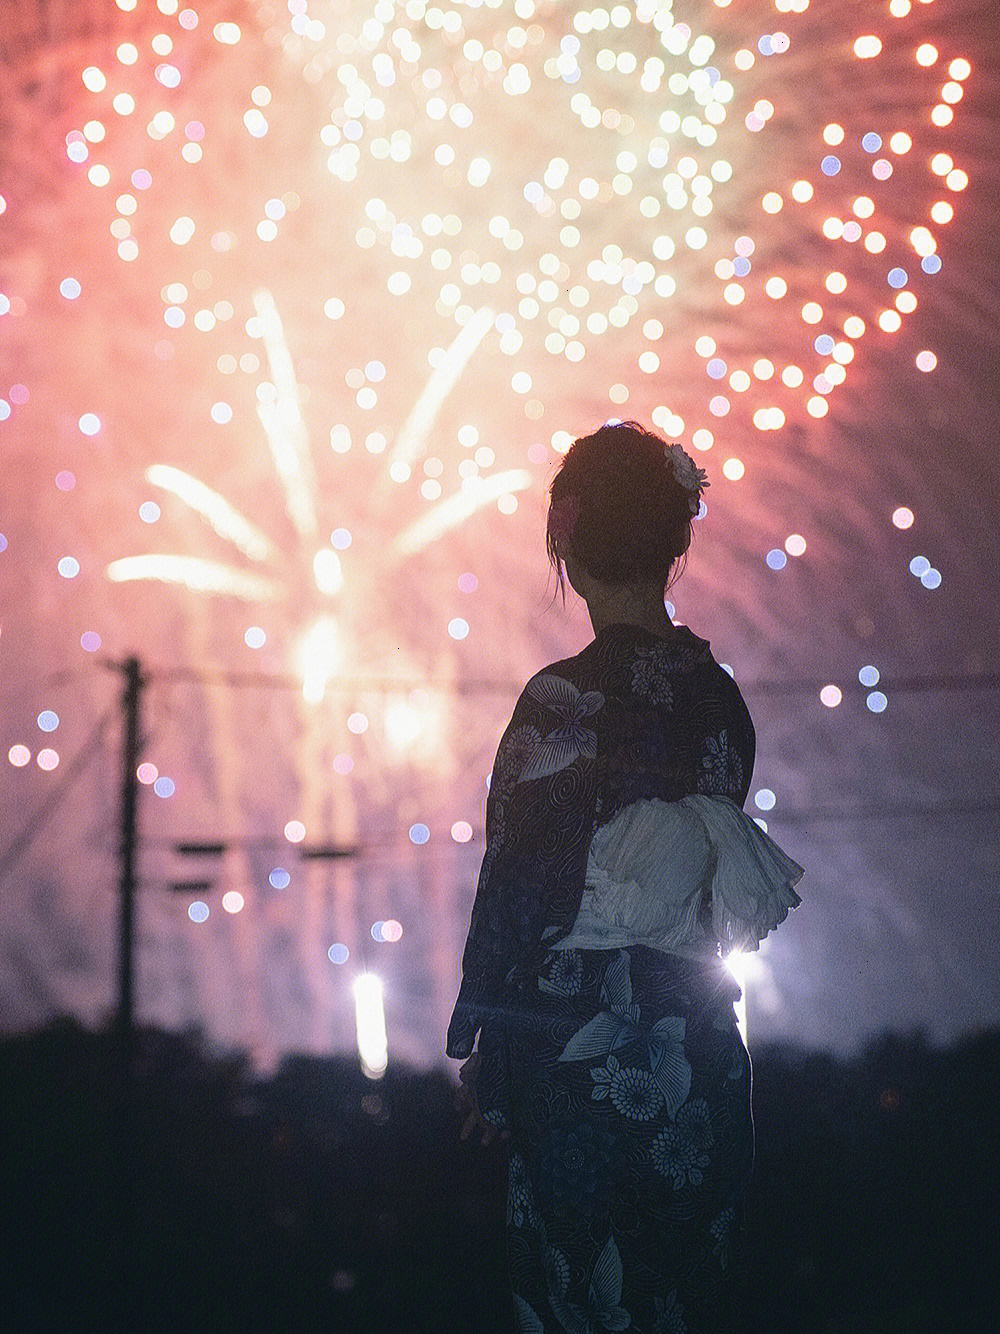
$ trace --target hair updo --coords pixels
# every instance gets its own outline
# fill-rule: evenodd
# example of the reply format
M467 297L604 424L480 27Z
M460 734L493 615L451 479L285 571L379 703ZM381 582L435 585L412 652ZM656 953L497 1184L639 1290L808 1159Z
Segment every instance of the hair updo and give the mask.
M597 581L619 585L660 582L667 587L671 564L683 557L671 583L682 575L692 537L691 494L680 485L668 460L666 442L634 420L605 426L573 442L550 486L550 503L545 546L565 602L564 567L565 542L553 521L553 509L567 496L577 496L580 505L568 544L576 561Z

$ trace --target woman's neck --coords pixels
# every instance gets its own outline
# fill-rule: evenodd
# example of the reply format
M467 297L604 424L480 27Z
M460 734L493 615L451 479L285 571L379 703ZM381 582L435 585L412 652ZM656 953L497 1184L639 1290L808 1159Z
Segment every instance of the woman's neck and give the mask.
M618 624L635 625L664 638L672 638L678 633L661 602L658 609L652 608L637 609L606 604L595 605L588 603L588 609L595 636L610 625Z

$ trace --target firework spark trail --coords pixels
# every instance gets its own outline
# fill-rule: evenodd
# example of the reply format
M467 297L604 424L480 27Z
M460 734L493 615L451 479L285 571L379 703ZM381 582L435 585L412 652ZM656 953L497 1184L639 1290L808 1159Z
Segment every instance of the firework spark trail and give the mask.
M252 602L271 600L281 595L280 586L262 577L245 573L203 558L164 554L125 557L111 562L107 569L107 576L112 582L147 581L181 585L194 592L225 595Z
M434 305L461 326L399 431L376 494L397 488L423 454L443 403L495 322L501 352L539 369L517 371L511 379L517 393L527 393L554 356L576 363L611 330L619 335L666 304L689 313L694 294L723 283L721 311L763 291L771 303L794 301L788 280L778 274L746 281L762 255L751 234L736 236L733 257L718 258L706 283L703 256L714 195L733 196L734 167L719 149L734 147L739 78L773 84L775 101L757 97L738 132L748 141L789 119L780 108L784 62L794 74L797 34L767 33L734 51L732 16L715 14L719 41L686 25L666 4L639 4L634 11L616 10L609 31L606 17L531 5L536 22L528 29L512 26L502 41L490 37L494 18L482 10L453 11L436 24L430 12L407 11L390 37L381 15L363 17L353 41L358 63L339 66L332 115L324 134L330 175L355 191L360 183L401 199L394 212L374 193L364 209L377 228L358 229L356 243L436 267L442 246L432 253L402 217L416 217L433 198L453 200L462 213L425 212L420 226L429 237L462 231L478 248L461 270L462 286L446 282L436 298L402 268L386 278L390 294ZM839 299L848 281L836 268L827 275L825 305L805 300L799 319L729 320L721 336L756 327L759 345L726 353L717 333L690 340L708 373L710 397L691 428L669 402L654 406L650 417L670 439L690 433L695 449L711 449L719 432L733 435L748 415L759 431L781 430L801 389L813 419L826 415L832 390L844 382L867 321ZM273 377L256 402L293 521L303 538L316 534L316 484L292 361L273 296L260 288L253 301ZM509 142L491 131L507 115L533 134L508 138L540 164L534 175L513 156L505 179L518 185L517 226L489 209L494 164L476 150L485 118L500 152ZM645 319L639 371L658 380L662 362L676 363L676 321ZM394 553L413 552L414 533L440 534L480 507L451 496L396 538ZM817 200L817 188L802 175L784 195L770 190L762 201L768 216ZM518 315L460 306L463 288L492 282ZM309 32L321 51L332 51L333 29L305 16L284 48L293 61ZM416 117L394 96L407 63L426 72L418 89L425 115ZM864 234L857 220L829 215L822 224L826 243L850 244ZM877 316L885 331L896 330L917 305L910 290ZM461 37L463 56L453 67L477 94L470 107L442 77ZM587 142L586 166L545 154L547 133L551 144ZM849 59L860 67L883 57L881 38L856 40ZM273 240L286 207L273 200L257 234ZM937 248L929 228L917 228L909 238L927 260ZM764 350L761 339L790 331L808 357L789 361L787 332ZM267 137L268 119L257 109L243 118L252 136ZM839 145L846 132L833 120L822 133L827 147ZM887 241L873 225L863 239L869 256ZM610 185L583 173L612 163L617 171ZM540 300L550 305L543 348L537 343ZM892 175L893 163L880 157L872 164L880 185ZM910 136L896 130L891 149L898 156L909 152ZM479 135L458 159L449 139ZM694 214L680 244L673 214ZM717 64L725 46L736 69L725 79ZM729 459L725 466L730 481L744 475L743 460ZM876 206L862 194L853 209L867 220ZM675 401L692 403L692 384L675 385ZM926 42L917 53L922 68L938 61ZM801 6L784 5L790 23L806 23ZM554 304L561 285L580 314ZM798 362L817 356L830 358L813 374ZM613 403L629 396L619 379L608 388ZM603 238L632 236L631 255ZM949 185L960 190L963 175L949 160ZM168 120L153 117L154 138L166 137ZM523 260L535 258L545 277L539 283ZM231 27L215 35L224 45L240 39ZM964 78L968 63L957 57L948 70ZM272 94L265 88L253 99L268 107ZM545 409L537 397L525 405L534 415ZM952 79L948 98L961 98L961 85ZM837 308L843 331L830 324L831 307ZM374 160L360 167L366 147Z
M485 479L473 490L456 494L441 502L398 535L392 545L400 560L428 546L468 519L478 510L504 496L519 490L528 490L535 479L527 469L505 471Z
M205 517L218 534L235 545L250 559L261 562L275 559L277 554L270 540L243 516L223 497L202 482L179 469L164 465L152 465L146 472L146 478L153 484L173 494L190 508Z
M265 289L259 289L253 296L254 308L261 322L261 334L267 354L273 382L274 398L259 397L257 411L268 438L276 468L286 492L288 512L303 540L314 540L318 525L315 509L316 480L310 452L308 432L299 407L299 391L280 318L272 294Z
M853 162L828 151L846 138L835 116L858 91L854 79L840 79L839 96L818 100L831 119L800 168L807 174L769 191L754 191L755 173L735 172L728 155L745 168L748 145L756 140L758 155L769 153L770 121L782 128L797 116L803 62L786 54L799 48L797 31L756 34L729 58L738 68L722 78L714 39L676 19L669 4L616 11L613 24L544 5L534 6L531 34L515 25L502 44L491 35L494 18L481 10L450 11L455 24L433 25L415 13L388 37L378 23L357 40L358 62L337 73L347 90L334 105L334 122L354 132L331 131L329 170L352 189L363 177L373 194L367 211L377 228L360 228L357 242L365 248L392 238L394 253L430 257L408 223L435 199L456 203L456 224L478 258L462 268L463 284L446 283L437 301L458 316L468 285L489 282L521 318L506 316L503 350L523 362L543 362L538 305L555 302L557 284L588 317L552 305L544 352L578 363L597 341L665 305L683 318L697 311L703 291L714 288L719 315L751 296L759 303L764 283L748 275L759 263L751 218L763 214L769 240L790 232L855 243L863 260L859 297L836 300L848 284L831 265L824 307L812 296L824 261L815 254L808 269L767 280L765 306L787 300L755 318L746 309L726 326L756 333L735 365L715 355L714 338L703 337L710 377L729 376L737 396L754 387L745 416L760 431L779 430L792 415L822 417L869 323L893 333L917 306L911 291L900 295L894 308L878 310L876 293L889 268L874 259L888 243L876 226L819 215L835 185L841 210L844 180L859 178ZM409 42L412 61L427 72L422 90L425 118L406 116L365 124L357 111L379 86L395 87ZM914 56L908 42L870 35L851 40L841 39L845 62L884 83L890 52L894 70ZM884 132L888 156L877 156L884 137L870 128L863 138L861 173L877 196L913 143L905 131ZM693 444L708 449L720 416L734 435L744 419L742 399L711 391L701 403ZM465 69L484 70L471 108L439 74L462 38ZM729 255L709 243L710 215L720 194L728 216L742 220ZM956 56L934 112L945 126L969 63ZM641 373L656 376L664 357L653 347L665 334L662 317L643 325L649 345L636 359ZM928 227L895 239L925 261L937 248ZM685 420L663 402L653 410L654 422L673 438L686 434ZM498 156L504 166L506 213L488 216ZM492 136L496 120L518 125L518 104L530 108L530 133ZM774 101L758 96L745 115L734 80L771 90ZM938 62L938 52L927 43L917 48L917 72ZM796 300L787 278L807 275L813 290ZM407 290L412 278L389 274L389 291ZM475 141L456 156L454 126ZM585 165L562 156L587 140ZM610 185L588 174L596 163L615 175ZM481 156L484 119L490 126L491 155ZM537 257L543 281L517 266ZM735 23L716 14L719 25L732 42ZM522 157L539 160L536 176L524 173ZM506 142L524 147L505 162ZM592 132L566 136L573 121ZM690 383L674 391L691 405ZM428 217L438 235L440 203ZM829 322L850 320L848 337ZM791 25L805 20L782 5ZM812 372L808 363L835 354ZM948 187L962 189L960 169ZM388 210L381 194L398 201ZM939 200L942 219L951 206ZM680 224L687 210L694 225Z
M426 443L444 401L454 388L470 359L493 324L495 313L489 306L482 306L456 336L445 357L435 369L399 432L386 475L392 475L394 465L401 464L408 468L425 452Z
M259 399L258 412L270 444L275 467L286 493L288 511L304 540L316 535L315 484L306 429L300 413L293 365L274 299L264 288L253 294L273 379L274 395ZM277 597L277 584L207 560L159 554L119 559L108 566L107 575L113 582L147 581L183 584L193 591L228 595L252 602ZM434 371L401 430L392 463L407 467L423 450L440 408L493 321L494 314L487 306L457 336L442 363ZM489 503L532 485L532 473L521 469L497 474L435 505L398 535L392 545L393 558L382 572L440 539ZM147 480L173 494L208 521L215 531L255 561L275 560L274 544L218 493L180 469L155 464L146 471ZM315 619L300 638L297 653L306 701L320 703L341 656L336 622L326 614ZM341 590L342 574L336 553L322 548L313 557L313 575L317 589L328 597Z

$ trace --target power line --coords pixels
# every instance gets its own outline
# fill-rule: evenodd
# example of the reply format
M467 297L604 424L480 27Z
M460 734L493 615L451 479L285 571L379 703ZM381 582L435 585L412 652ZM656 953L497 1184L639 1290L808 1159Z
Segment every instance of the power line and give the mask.
M332 678L327 688L332 693L348 694L359 689L381 689L386 691L443 686L456 694L518 694L523 689L524 681L470 678L464 679L447 679L428 677L407 678L386 676L339 675ZM303 685L299 677L277 674L236 672L221 670L200 671L188 668L150 669L147 679L151 684L164 681L184 681L200 684L249 688L300 691ZM1000 673L985 672L964 675L950 674L920 677L880 678L879 688L888 693L923 693L933 691L974 690L1000 690ZM750 680L737 682L742 692L751 695L772 695L817 694L825 685L837 683L829 678L818 680L793 679L784 680ZM859 691L873 689L858 684Z
M101 743L115 710L113 705L98 721L84 745L69 763L61 776L59 783L52 789L25 828L14 840L0 861L0 882L32 841L50 815L60 804L78 774L89 761Z
M995 814L1000 812L1000 799L993 798L985 801L969 800L920 805L902 803L891 805L865 807L857 810L841 810L819 807L812 810L775 810L773 816L775 823L806 824L825 820L834 821L872 821L899 818L955 817L965 815Z
M899 818L950 818L1000 813L1000 797L982 801L970 799L932 804L900 803L849 809L818 807L811 809L776 809L771 812L746 811L748 817L764 819L770 825L808 825L824 822L873 822ZM412 865L447 858L479 857L483 842L483 829L477 829L466 843L434 842L429 845L416 845L404 838L358 843L348 859L364 864L406 858ZM239 848L252 851L281 853L289 862L294 855L310 860L308 849L300 850L278 835L271 837L227 837L214 844L204 844L203 856L217 855L216 849ZM144 840L147 846L162 849L173 849L181 855L190 855L187 847L168 837L152 836Z
M778 824L805 825L827 821L862 822L902 818L949 818L957 816L1000 813L1000 799L917 805L902 803L850 810L819 807L808 810L778 810L772 817ZM72 783L100 745L113 714L113 707L100 718L87 740L21 834L16 837L0 861L0 882L7 875L69 790ZM199 683L262 688L301 689L301 682L293 677L264 674L225 672L200 672L185 668L149 672L143 676L145 683L185 680ZM1000 673L985 673L971 676L945 675L921 678L911 677L883 683L892 692L992 688L1000 687ZM794 681L745 683L740 688L747 693L770 694L815 693L815 682ZM378 840L357 849L363 858L409 854L426 857L406 840ZM431 678L416 679L352 677L341 679L347 687L379 685L395 689L434 684ZM461 694L482 691L505 693L523 688L518 682L471 680L447 683ZM229 846L268 848L284 846L280 840L235 838L225 840ZM437 845L432 854L462 855L469 844ZM118 664L102 658L101 666L118 668ZM162 843L154 838L147 842Z
M885 693L893 694L985 689L994 690L1000 688L1000 672L963 675L952 674L921 677L880 678L876 686ZM838 683L830 678L820 684L815 681L796 680L782 681L738 681L741 692L748 695L818 694L824 685ZM869 691L876 687L857 684L858 690Z

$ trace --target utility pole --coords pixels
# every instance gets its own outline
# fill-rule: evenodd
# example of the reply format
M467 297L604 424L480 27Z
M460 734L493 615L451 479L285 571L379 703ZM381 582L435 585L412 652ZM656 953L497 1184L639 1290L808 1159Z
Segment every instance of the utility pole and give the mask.
M139 659L130 656L122 666L125 677L122 705L123 725L120 824L120 845L119 912L120 920L119 997L117 1015L117 1035L123 1087L127 1087L131 1074L134 1039L134 970L133 965L136 876L138 780L137 771L139 761L141 692L144 686Z
M137 1139L134 1122L135 1103L133 1092L134 1028L134 974L133 965L136 876L138 784L137 772L140 748L141 693L144 685L139 658L132 656L116 666L125 679L122 702L119 911L120 928L119 993L116 1020L116 1151L112 1161L119 1233L117 1288L121 1328L127 1328L132 1317L138 1253L135 1169L137 1165Z

